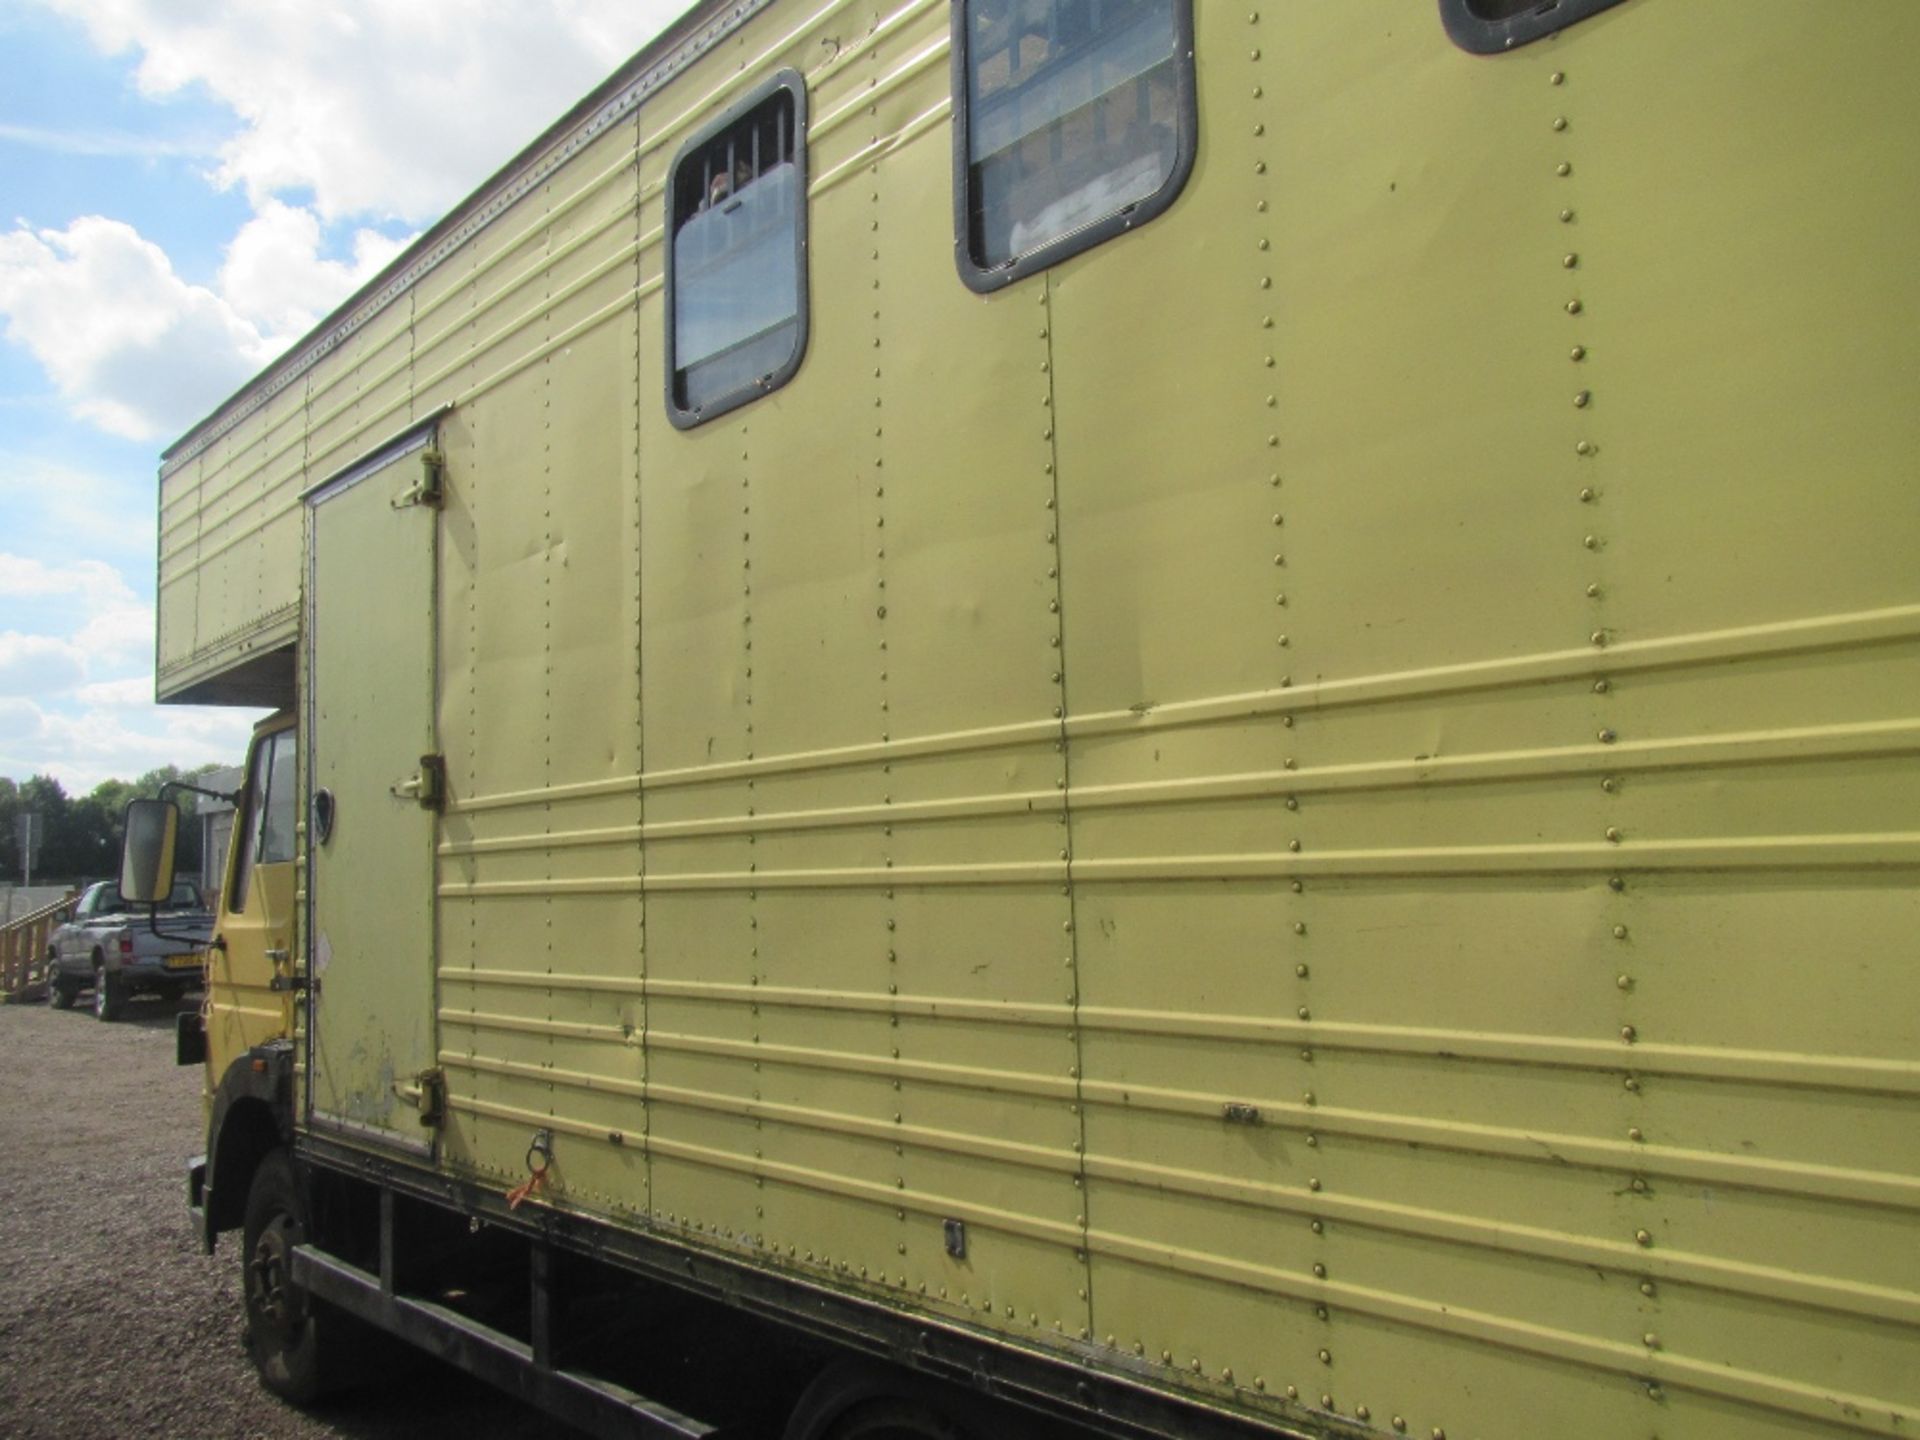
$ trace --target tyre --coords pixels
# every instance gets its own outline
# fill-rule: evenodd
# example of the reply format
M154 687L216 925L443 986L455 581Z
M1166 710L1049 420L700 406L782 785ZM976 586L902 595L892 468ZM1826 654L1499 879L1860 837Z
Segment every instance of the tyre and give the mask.
M888 1398L864 1402L840 1417L826 1433L827 1440L967 1440L966 1433L939 1415L911 1400Z
M106 971L97 965L94 972L94 989L93 1010L95 1017L102 1022L112 1022L119 1019L125 1007L128 993L125 980L116 972Z
M859 1361L831 1366L812 1382L789 1418L783 1440L973 1440L986 1435L998 1440L1033 1440L1022 1417L988 1410L971 1397L909 1375Z
M117 1021L123 1013L128 996L126 983L117 972L109 972L97 967L94 972L93 989L93 1012L96 1018L103 1022Z
M78 987L62 973L57 961L50 956L48 964L48 999L51 1006L56 1009L69 1010L73 1008L78 994Z
M253 1175L244 1210L242 1256L246 1347L266 1388L289 1401L306 1405L327 1389L322 1361L323 1321L332 1317L319 1314L307 1293L292 1280L291 1251L306 1239L306 1213L287 1151L278 1148L267 1155Z

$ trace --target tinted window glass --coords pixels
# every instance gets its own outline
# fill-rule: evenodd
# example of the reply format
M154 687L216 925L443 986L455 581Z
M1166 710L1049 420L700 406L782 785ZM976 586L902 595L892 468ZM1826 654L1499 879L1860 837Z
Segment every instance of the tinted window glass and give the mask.
M297 789L294 735L291 731L275 735L258 854L259 863L284 863L294 860L295 805Z
M806 194L802 153L802 94L796 77L782 80L738 114L689 145L676 162L671 183L673 234L670 262L670 409L679 424L692 425L743 403L781 384L795 369L804 343L804 225Z
M177 881L173 887L168 898L159 907L163 910L180 910L197 908L201 902L197 887L189 882ZM109 884L100 890L93 908L95 914L138 909L144 911L145 905L135 905L125 900L117 885Z
M253 865L293 860L294 805L297 791L295 732L286 730L260 741L254 752L247 787L244 829L234 846L233 883L225 905L230 914L245 911Z
M1190 13L1185 0L968 0L962 33L965 122L964 259L979 271L992 271L1050 250L1049 262L1124 229L1151 200L1161 209L1177 189L1193 150Z

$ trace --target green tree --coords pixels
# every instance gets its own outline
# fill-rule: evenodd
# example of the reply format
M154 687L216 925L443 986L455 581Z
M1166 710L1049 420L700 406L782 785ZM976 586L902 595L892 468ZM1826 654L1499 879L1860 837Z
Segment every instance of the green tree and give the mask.
M17 810L38 813L42 839L33 869L35 878L46 877L50 884L91 875L95 868L87 862L94 858L94 837L87 832L85 816L76 821L72 802L56 778L37 774L19 785ZM16 858L15 876L20 873Z
M19 786L10 777L0 776L0 879L18 881L22 869L14 831L15 817L19 812Z
M15 816L25 810L39 813L42 839L34 866L34 879L56 884L117 876L124 835L125 805L134 798L155 798L167 782L196 783L220 766L209 764L185 770L169 765L147 772L134 781L105 780L84 797L70 797L57 779L39 774L22 783L0 776L0 876L16 882L23 873L14 827ZM198 816L205 798L191 791L175 790L170 796L183 812L175 864L181 872L197 872L201 864L202 838Z

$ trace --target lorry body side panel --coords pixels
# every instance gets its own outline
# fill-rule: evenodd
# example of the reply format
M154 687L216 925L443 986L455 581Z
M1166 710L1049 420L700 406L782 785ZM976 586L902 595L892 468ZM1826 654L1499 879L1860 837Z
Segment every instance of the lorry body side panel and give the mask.
M1578 646L1585 600L1543 536L1579 517L1575 501L1532 480L1572 394L1564 348L1492 378L1458 352L1543 348L1558 339L1560 259L1492 288L1482 278L1512 250L1558 241L1549 119L1518 123L1553 96L1546 61L1522 55L1461 85L1461 57L1410 26L1361 31L1334 13L1290 16L1286 39L1248 63L1244 16L1197 15L1205 121L1193 184L1166 224L1058 267L1052 282L1074 783L1071 799L1079 941L1095 1330L1150 1355L1409 1418L1417 1426L1484 1427L1468 1403L1510 1359L1419 1327L1423 1252L1375 1244L1359 1274L1360 1196L1402 1218L1463 1203L1516 1224L1563 1212L1565 1180L1524 1156L1504 1166L1345 1131L1380 1114L1334 1115L1367 1057L1337 1038L1345 1023L1420 1023L1466 945L1527 1031L1563 1026L1573 984L1533 973L1555 938L1584 919L1584 887L1558 881L1376 888L1379 909L1333 911L1340 882L1308 874L1333 803L1312 780L1339 719L1290 698L1320 681ZM1356 758L1371 761L1558 743L1587 730L1584 676L1553 700L1505 707L1478 697L1402 710ZM1595 1323L1587 1290L1485 1251L1447 1301L1576 1327ZM1449 809L1446 842L1495 845L1550 798L1598 813L1600 798L1518 786ZM1386 1115L1446 1086L1462 1121L1501 1103L1491 1075L1405 1055ZM1595 1412L1623 1426L1643 1399L1576 1367L1555 1367L1550 1380L1516 1382L1563 1398L1533 1413ZM1352 847L1410 843L1433 806L1409 786L1368 812ZM1571 1085L1523 1089L1534 1125L1565 1125ZM1614 1231L1616 1201L1597 1186L1587 1223ZM1615 1101L1606 1090L1583 1104L1589 1124L1609 1123ZM1491 163L1481 127L1517 132ZM1422 135L1419 164L1404 164L1405 136Z
M1067 834L1061 796L1070 778L1061 725L1065 691L1047 308L1033 292L986 304L955 282L952 249L950 70L937 6L914 24L879 77L904 76L884 99L877 256L873 260L876 356L872 401L886 428L873 453L884 476L886 701L891 741L907 743L898 762L881 757L895 823L882 828L888 866L914 879L884 892L890 926L888 995L898 986L897 1040L906 1191L915 1199L902 1224L906 1285L949 1314L994 1306L995 1326L1015 1336L1083 1336L1089 1328L1079 1150L1074 903L1066 888ZM941 1223L964 1222L966 1254L950 1254ZM853 175L845 187L859 194L867 177ZM870 288L857 269L848 289Z
M309 487L360 463L370 451L403 429L412 417L412 297L403 296L362 323L350 341L317 360L304 377L306 392L306 442L302 461Z
M638 408L645 403L637 356L637 123L629 120L597 141L556 175L551 188L550 334L548 423L552 455L551 506L556 548L550 560L551 795L543 827L535 812L509 811L521 834L551 831L551 876L574 893L556 901L548 1063L557 1077L554 1112L589 1128L604 1144L569 1147L563 1192L602 1213L630 1215L648 1208L644 1153L633 1091L645 1078L643 999L638 991L644 935L640 831L639 543Z
M230 703L283 704L291 697L221 693L224 676L265 652L290 648L297 632L301 522L296 498L303 485L307 429L303 383L281 390L223 437L163 477L159 540L160 630L158 689L161 698L218 698ZM189 696L190 687L211 683L215 695Z
M668 176L683 147L763 79L788 66L815 72L827 53L817 34L793 35L797 11L775 9L694 65L643 117L641 364L641 679L645 765L649 1154L655 1210L671 1223L703 1225L872 1266L893 1212L881 1195L884 1146L815 1129L820 1148L795 1172L794 1145L766 1123L762 1106L789 1101L790 1079L754 1059L768 1039L768 1010L754 1000L775 967L775 944L761 929L789 929L760 911L777 898L747 882L764 861L747 815L786 807L780 794L762 796L784 754L829 751L879 733L879 661L871 586L877 537L846 543L847 524L871 485L841 451L851 425L873 426L828 379L839 365L867 364L841 314L814 312L808 352L792 382L756 404L682 434L664 414L667 249L672 243ZM822 987L842 991L873 948L860 940L881 930L880 917L854 897L826 892L820 917L835 932L808 947ZM769 697L783 691L781 646L801 638L808 603L825 602L805 643L821 664L819 689L783 718ZM808 273L815 285L853 233L848 212L811 203L806 211ZM879 803L878 785L866 766L827 774L815 801L828 807ZM870 1051L876 1021L867 1016L825 1020L840 1046ZM832 837L814 865L873 847L858 835ZM841 1172L862 1198L837 1210L819 1197ZM808 109L817 126L841 66L809 88ZM817 177L827 141L810 129L806 168ZM874 1123L885 1101L870 1092L851 1100ZM788 1183L755 1176L766 1159ZM832 692L846 701L831 715L821 698Z
M1631 0L1499 57L1459 51L1425 0L1384 21L1368 7L1195 8L1199 151L1186 189L1159 218L984 297L954 273L949 4L770 3L516 199L263 410L171 462L162 490L162 693L220 676L270 613L280 576L221 568L269 530L291 456L317 481L436 407L447 475L432 644L451 800L438 828L436 939L405 946L416 984L438 984L439 1173L501 1192L526 1180L529 1141L553 1137L542 1202L1282 1425L1323 1430L1398 1417L1411 1433L1719 1436L1898 1435L1920 1401L1920 1141L1912 936L1920 919L1920 594L1914 587L1919 289L1902 247L1920 178L1907 73L1920 18L1888 0L1839 27L1782 2ZM786 67L807 78L809 349L789 382L711 422L676 430L663 405L670 166L692 138Z
M452 1105L448 1155L455 1164L514 1181L523 1177L529 1116L554 1112L557 1077L592 1072L603 1057L621 1084L640 1079L638 834L637 529L633 154L637 131L631 121L609 128L499 222L512 232L478 262L472 376L449 426L448 574L441 645L449 678L442 718L454 791L442 839L444 1048ZM637 1126L631 1160L623 1150L606 1178L589 1162L555 1167L554 1181L628 1210L645 1192ZM602 1136L620 1127L602 1114L613 1101L588 1095L591 1122ZM500 1016L538 1017L532 1030L502 1027ZM457 335L436 347L446 371Z
M463 626L475 706L448 716L449 758L459 804L517 797L485 812L475 832L490 838L552 829L543 793L551 758L547 731L553 702L549 681L549 568L553 542L547 503L546 442L542 413L550 379L537 364L509 377L484 382L485 392L455 413L471 431L470 468L461 480L462 501L471 517L465 615L447 615L447 627ZM452 901L443 924L450 933L462 932L476 983L466 991L447 989L447 1049L459 1049L460 1025L474 1051L517 1068L472 1074L470 1089L451 1065L448 1157L512 1184L520 1182L531 1131L551 1110L551 1087L540 1078L550 1054L548 991L514 987L505 977L546 974L564 937L556 932L548 884L551 849L543 845L474 857L475 884L492 888L483 900L450 879L441 886ZM483 344L482 371L503 364L498 347Z
M1756 31L1727 8L1640 6L1489 68L1402 31L1358 34L1336 15L1295 17L1300 39L1247 66L1242 23L1198 16L1204 82L1230 66L1262 90L1212 83L1194 189L1166 226L1059 266L1053 281L1084 1050L1096 1329L1154 1352L1479 1432L1519 1409L1586 1416L1597 1434L1632 1428L1657 1383L1677 1425L1726 1424L1729 1396L1766 1406L1759 1433L1788 1434L1897 1409L1915 1355L1911 1098L1912 1025L1881 1010L1913 922L1912 565L1911 407L1887 408L1884 381L1920 361L1902 305L1885 305L1893 236L1861 213L1859 165L1905 175L1913 157L1881 151L1911 118L1894 60L1866 67L1840 118L1829 100L1754 133L1739 116L1785 116L1807 55L1835 41L1806 19ZM1834 1316L1825 1303L1884 1284L1901 1323ZM1126 290L1136 260L1142 276L1191 267L1172 300ZM1792 998L1814 986L1831 1012L1811 1021ZM1218 1118L1236 1103L1262 1118L1238 1131ZM1214 391L1182 389L1209 354Z
M159 483L158 534L156 566L156 688L161 689L165 677L190 661L196 650L200 579L195 560L202 521L199 512L208 462L202 453L162 477Z

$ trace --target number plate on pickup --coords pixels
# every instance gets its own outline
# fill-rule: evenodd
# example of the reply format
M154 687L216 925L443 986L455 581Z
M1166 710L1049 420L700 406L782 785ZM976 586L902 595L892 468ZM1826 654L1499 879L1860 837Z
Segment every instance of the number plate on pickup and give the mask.
M202 956L196 953L167 956L163 964L167 970L197 970L202 968Z

